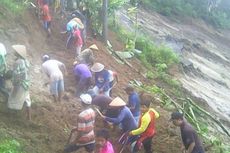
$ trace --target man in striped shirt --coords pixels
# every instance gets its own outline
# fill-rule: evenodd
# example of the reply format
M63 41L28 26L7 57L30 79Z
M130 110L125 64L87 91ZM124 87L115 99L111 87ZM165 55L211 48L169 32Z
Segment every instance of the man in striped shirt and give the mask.
M68 142L69 145L66 146L64 150L64 153L69 153L77 150L83 147L84 147L87 152L90 153L94 153L95 141L94 129L95 117L95 113L93 109L89 107L92 101L92 100L91 96L88 94L82 94L80 97L83 111L78 115L78 120L77 127L71 130L71 133ZM69 143L71 139L73 133L74 133L77 132L76 137L71 143Z

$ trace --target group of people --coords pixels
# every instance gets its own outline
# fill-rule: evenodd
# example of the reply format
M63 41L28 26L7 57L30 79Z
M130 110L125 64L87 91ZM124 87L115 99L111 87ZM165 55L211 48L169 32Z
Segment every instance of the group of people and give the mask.
M105 127L112 125L120 129L121 135L119 142L123 145L129 145L131 153L136 153L143 147L146 153L153 153L152 140L156 132L155 126L156 120L159 116L159 113L151 107L151 100L141 101L139 95L131 85L127 85L124 89L127 95L128 102L127 103L120 97L112 95L112 89L118 82L118 75L115 71L107 69L102 63L95 62L94 52L100 49L94 44L82 51L81 50L86 41L85 19L80 12L76 11L71 14L71 18L67 24L65 33L69 34L66 45L67 48L70 48L71 43L74 42L76 50L73 66L73 72L75 80L75 96L80 98L82 107L78 117L78 121L76 127L72 129L68 140L68 144L63 151L65 153L72 152L84 147L88 153L93 153L95 150L95 144L99 144L99 153L114 153L114 149L112 144L109 140L109 130L103 128L95 132L95 124L96 114L98 113L104 122ZM28 119L31 119L31 103L29 91L30 84L30 80L28 75L29 65L27 58L27 51L25 45L13 45L12 47L15 51L16 60L12 68L12 81L13 87L7 96L8 100L8 109L21 110L25 104ZM64 78L67 73L66 65L60 61L51 58L48 54L42 55L42 72L47 76L48 80L45 84L50 86L50 92L55 102L61 101L63 93L65 89L64 84ZM182 113L174 112L171 116L173 124L180 127L182 139L186 153L204 153L202 145L195 131L188 122L184 118ZM51 33L50 27L51 21L51 17L47 0L37 0L37 3L42 12L44 27L47 31L49 37ZM6 68L6 49L4 45L0 43L0 80L1 92L4 92L4 82L7 73Z
M72 12L68 18L67 16L68 22L66 25L66 30L61 32L63 34L68 34L68 36L66 44L66 48L69 49L73 47L74 45L75 51L75 57L76 57L80 54L82 47L85 43L86 39L86 31L87 27L86 26L86 17L78 10L76 10ZM38 8L39 12L38 14L42 17L43 25L44 28L47 33L47 36L50 37L51 35L51 24L52 18L49 5L49 0L36 0L36 4ZM65 1L63 0L56 0L55 3L58 7L60 2L61 8L61 12L65 11L64 10L64 5ZM55 7L55 12L56 10L56 5Z

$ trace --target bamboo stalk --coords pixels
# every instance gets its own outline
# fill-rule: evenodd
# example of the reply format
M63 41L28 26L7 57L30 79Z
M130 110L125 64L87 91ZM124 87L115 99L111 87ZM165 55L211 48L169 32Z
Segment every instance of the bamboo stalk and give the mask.
M202 131L201 130L199 126L198 122L195 115L194 114L193 110L190 105L189 110L190 112L193 117L193 118L196 123L195 123L198 130L198 131Z
M228 131L219 120L215 118L209 113L203 109L193 102L190 98L186 98L190 103L200 111L209 117L219 125L226 134L230 137L230 133Z

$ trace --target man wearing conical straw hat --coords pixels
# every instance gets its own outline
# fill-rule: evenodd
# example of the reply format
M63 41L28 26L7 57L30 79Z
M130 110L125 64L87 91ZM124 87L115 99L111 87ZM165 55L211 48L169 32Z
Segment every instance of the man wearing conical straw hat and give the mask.
M117 117L107 117L103 115L101 115L104 120L108 122L112 122L114 124L118 125L120 124L122 130L122 134L123 133L121 137L123 137L123 135L126 135L127 137L127 141L124 143L128 144L131 143L137 139L137 136L134 136L128 137L128 133L133 130L137 128L137 124L130 110L126 105L126 104L120 97L116 97L109 105L112 109L116 109L118 110L118 114ZM122 141L121 143L123 143Z
M79 63L83 63L89 65L93 65L94 63L94 53L92 52L97 51L99 50L97 46L94 44L90 46L86 49L81 52L77 58L77 61L78 59Z
M26 47L23 45L13 45L12 47L15 51L16 60L13 66L13 76L12 80L13 88L10 94L8 101L8 108L16 110L20 110L22 109L24 104L26 105L27 116L30 121L31 119L31 112L30 110L31 106L31 102L29 92L29 84L30 82L28 74L29 63L26 59L27 54L26 51Z

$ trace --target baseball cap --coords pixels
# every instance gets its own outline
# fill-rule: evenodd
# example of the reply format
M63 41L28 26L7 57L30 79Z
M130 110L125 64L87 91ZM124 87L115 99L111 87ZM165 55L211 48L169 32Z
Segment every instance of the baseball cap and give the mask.
M92 97L88 94L81 94L80 97L81 101L86 104L90 105L92 102Z
M180 112L173 112L171 115L170 121L174 120L175 119L183 119L183 114Z

